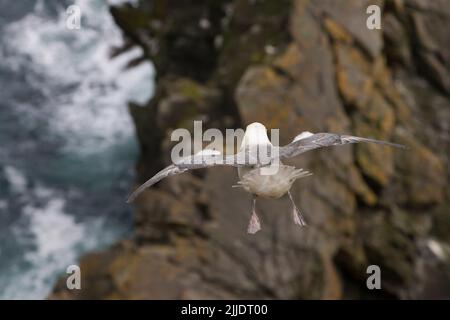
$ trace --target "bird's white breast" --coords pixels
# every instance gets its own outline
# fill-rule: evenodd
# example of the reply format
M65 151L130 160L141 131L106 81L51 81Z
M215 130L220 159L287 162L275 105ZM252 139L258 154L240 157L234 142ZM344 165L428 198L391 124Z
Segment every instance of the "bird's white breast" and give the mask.
M253 169L249 167L245 167L239 168L239 175L240 179L239 184L248 192L260 197L267 198L279 198L288 192L296 179L309 174L308 172L293 167L280 164L280 166L276 174L270 175L265 175L261 174L261 168Z
M251 166L247 166L239 167L238 170L240 180L239 183L246 191L260 197L269 198L279 198L289 191L294 181L298 178L307 175L309 172L279 163L278 170L273 174L262 174L263 168L254 168ZM255 122L247 126L241 146L241 150L246 147L261 146L272 146L272 145L267 135L267 129L260 123Z

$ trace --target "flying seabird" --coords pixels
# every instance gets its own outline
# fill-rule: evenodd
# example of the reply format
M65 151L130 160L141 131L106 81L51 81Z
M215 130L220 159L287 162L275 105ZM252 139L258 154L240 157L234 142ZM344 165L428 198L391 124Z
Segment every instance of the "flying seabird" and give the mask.
M167 177L185 172L192 169L204 168L221 165L237 167L239 179L237 187L241 187L253 196L251 215L247 230L252 235L261 229L259 217L256 212L256 198L263 198L278 199L287 193L291 201L293 208L292 212L294 223L300 226L306 226L304 218L295 203L290 192L292 184L298 179L311 175L308 171L282 164L281 159L293 157L318 148L364 142L386 145L405 149L406 147L402 145L368 138L330 133L319 133L303 132L295 137L292 142L285 146L279 147L272 145L267 135L267 129L263 124L255 122L247 126L239 152L233 155L222 155L219 151L206 149L192 156L187 157L163 169L135 190L129 197L127 203L131 202L147 188ZM273 173L269 170L274 167Z

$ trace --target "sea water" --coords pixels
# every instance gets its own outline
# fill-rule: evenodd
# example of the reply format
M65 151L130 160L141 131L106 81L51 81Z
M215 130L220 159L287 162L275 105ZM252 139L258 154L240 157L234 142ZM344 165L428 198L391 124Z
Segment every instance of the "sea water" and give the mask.
M137 148L133 124L127 109L128 101L144 105L153 93L153 69L150 63L142 63L132 68L126 68L128 62L140 56L143 52L137 47L111 59L111 48L123 45L123 36L109 13L108 4L116 5L123 1L82 0L72 1L0 0L0 299L41 299L48 295L57 278L64 274L69 265L78 263L80 255L91 250L101 249L130 233L133 218L131 208L124 202L133 180L133 171ZM81 13L80 30L66 29L66 8L72 4L79 6Z

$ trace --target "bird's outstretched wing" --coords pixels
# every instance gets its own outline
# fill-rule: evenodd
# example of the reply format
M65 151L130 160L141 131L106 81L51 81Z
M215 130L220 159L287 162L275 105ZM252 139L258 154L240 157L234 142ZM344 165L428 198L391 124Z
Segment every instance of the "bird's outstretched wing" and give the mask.
M127 202L128 203L130 203L140 194L147 188L153 185L163 179L169 176L178 174L188 170L189 169L180 169L174 165L173 164L169 166L160 171L155 175L140 186L128 197Z
M167 167L160 171L155 175L140 186L127 198L127 203L130 203L140 194L147 188L148 188L155 184L161 180L167 177L185 172L189 170L196 169L205 168L215 166L238 166L237 155L221 156L219 152L214 154L200 154L193 156L188 157L178 162Z
M394 147L406 149L407 147L403 145L367 138L365 138L347 135L342 135L330 133L318 133L314 134L306 132L299 135L289 144L279 149L279 158L286 158L293 157L305 152L319 148L332 146L349 144L354 143L365 142L386 145Z

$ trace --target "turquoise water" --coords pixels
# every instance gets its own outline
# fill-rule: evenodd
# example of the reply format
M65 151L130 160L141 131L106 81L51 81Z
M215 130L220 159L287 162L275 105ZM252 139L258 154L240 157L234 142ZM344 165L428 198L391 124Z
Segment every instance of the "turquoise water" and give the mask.
M69 30L65 28L65 9L72 1L0 1L0 267L0 299L42 299L49 293L56 279L72 264L76 264L80 255L87 251L104 247L129 233L132 223L132 209L123 202L133 181L134 163L138 152L132 122L127 109L129 100L143 105L152 95L153 69L148 62L131 69L125 69L127 62L141 54L140 49L135 48L115 58L110 58L111 48L121 45L123 40L108 11L108 2L99 0L74 1L81 8L82 18L81 30Z

